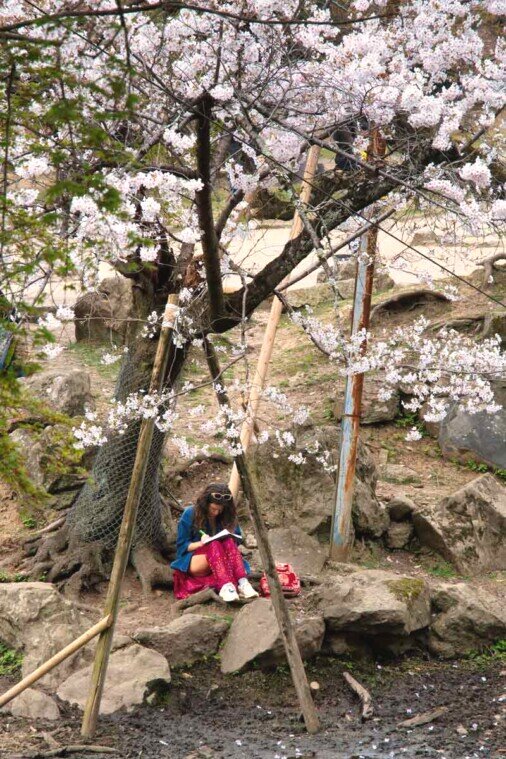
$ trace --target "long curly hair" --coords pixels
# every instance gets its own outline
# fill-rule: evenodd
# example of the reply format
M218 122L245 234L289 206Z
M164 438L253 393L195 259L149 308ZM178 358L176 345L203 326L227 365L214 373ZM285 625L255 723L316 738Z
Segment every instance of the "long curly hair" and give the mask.
M218 502L224 507L218 519L225 528L233 531L237 524L237 517L236 506L230 490L227 485L220 483L211 483L200 493L196 500L193 520L195 525L198 530L204 529L209 519L209 504L213 502ZM219 501L211 497L214 493L222 495L231 495L230 500Z

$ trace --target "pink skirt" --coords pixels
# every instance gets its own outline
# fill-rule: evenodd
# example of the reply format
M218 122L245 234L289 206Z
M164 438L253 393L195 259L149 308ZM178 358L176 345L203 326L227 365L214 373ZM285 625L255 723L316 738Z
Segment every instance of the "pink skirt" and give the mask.
M218 590L214 576L212 573L204 576L196 577L176 569L173 569L173 589L176 600L182 600L199 591L209 587ZM194 551L194 555L206 553L205 546Z

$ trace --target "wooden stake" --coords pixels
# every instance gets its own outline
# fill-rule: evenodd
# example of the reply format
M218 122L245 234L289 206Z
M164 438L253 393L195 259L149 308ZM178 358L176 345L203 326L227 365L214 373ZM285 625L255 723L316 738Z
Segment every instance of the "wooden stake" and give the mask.
M81 732L84 737L91 738L95 733L114 630L118 612L122 582L129 557L138 508L146 471L154 430L154 419L142 419L133 468L114 559L104 610L104 614L112 618L111 626L101 634L98 640L88 699L85 708ZM171 332L176 317L178 296L172 293L168 299L156 352L149 389L150 394L160 392L166 370Z
M95 636L101 633L109 627L112 621L110 616L104 616L102 619L40 666L3 694L0 698L0 707L2 707L21 693L74 653L91 641Z
M260 400L261 393L264 386L272 353L277 327L282 313L283 305L278 298L274 298L272 304L249 396L247 415L241 431L241 445L245 452L249 446L254 428L254 423ZM309 151L306 163L301 189L300 198L303 203L308 203L311 196L313 179L316 171L320 150L320 146L312 146ZM229 483L229 488L236 499L239 492L240 479L237 467L234 463ZM294 214L289 240L296 239L301 233L303 229L303 224L298 213ZM291 280L287 278L281 283L284 288L289 286Z
M268 533L261 512L258 498L250 474L245 455L241 453L234 459L241 485L248 500L251 521L253 525L263 567L267 578L272 601L292 678L308 733L316 733L319 729L319 721L292 622L282 590L268 538ZM230 406L228 396L224 387L219 364L214 348L208 340L204 340L204 348L211 375L214 380L220 378L220 388L216 392L219 405Z

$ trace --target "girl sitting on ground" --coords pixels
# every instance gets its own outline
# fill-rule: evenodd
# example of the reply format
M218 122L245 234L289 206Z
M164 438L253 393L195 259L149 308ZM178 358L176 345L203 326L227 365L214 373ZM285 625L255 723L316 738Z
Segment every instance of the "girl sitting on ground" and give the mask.
M223 484L209 484L196 499L195 506L191 505L184 510L178 525L176 560L171 565L174 571L174 592L177 599L181 599L207 587L217 590L221 598L228 602L257 597L257 593L251 585L247 578L250 568L239 552L237 542L233 537L219 539L206 543L206 538L211 537L224 529L241 536L234 500L229 488Z

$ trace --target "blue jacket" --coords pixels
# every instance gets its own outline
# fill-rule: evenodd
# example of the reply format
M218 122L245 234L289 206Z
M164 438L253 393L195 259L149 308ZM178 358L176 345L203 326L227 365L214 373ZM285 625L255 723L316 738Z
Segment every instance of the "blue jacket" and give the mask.
M188 552L188 545L193 542L198 542L201 538L200 534L193 521L194 513L194 506L190 505L184 511L179 521L176 545L177 552L175 561L171 562L171 568L179 570L183 572L188 572L193 552ZM243 559L245 569L248 574L250 571L250 567L247 561ZM223 527L218 519L216 525L216 532L219 532ZM205 532L212 535L210 525L206 523ZM241 528L237 526L234 533L242 536Z

